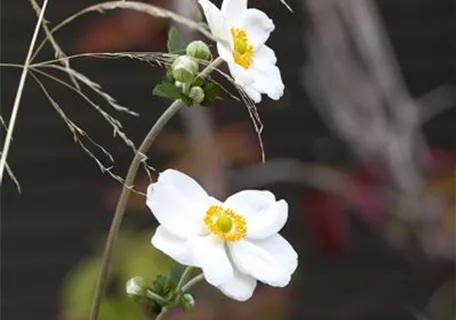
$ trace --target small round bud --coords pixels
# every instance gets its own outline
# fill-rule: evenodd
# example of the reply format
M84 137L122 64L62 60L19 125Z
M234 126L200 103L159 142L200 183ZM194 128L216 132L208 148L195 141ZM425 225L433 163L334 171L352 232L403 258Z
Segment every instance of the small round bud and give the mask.
M202 60L209 60L211 56L211 53L208 46L202 41L193 41L187 46L186 51L187 55L194 58Z
M195 301L192 295L188 293L186 293L185 295L184 293L183 299L185 299L189 306L194 307L195 305Z
M126 291L128 295L132 298L141 298L146 296L148 288L147 282L143 277L137 276L127 281L126 286Z
M191 88L188 94L188 97L192 99L193 103L197 105L204 101L205 95L203 89L200 87L196 86Z
M187 56L180 56L172 63L172 73L175 80L184 83L188 83L192 81L198 72L198 63L193 59Z

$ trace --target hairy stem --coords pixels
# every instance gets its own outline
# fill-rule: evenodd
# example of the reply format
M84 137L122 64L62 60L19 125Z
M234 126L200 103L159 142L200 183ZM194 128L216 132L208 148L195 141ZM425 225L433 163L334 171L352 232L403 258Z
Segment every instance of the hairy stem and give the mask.
M179 291L183 286L186 282L187 280L194 268L190 266L188 266L184 271L177 285L176 290L177 291Z
M44 0L35 28L26 58L24 63L22 72L17 91L9 123L1 158L0 161L0 184L1 184L6 164L6 160L8 155L10 145L12 138L12 134L14 130L15 124L20 103L22 96L25 83L27 76L32 54L35 46L36 41L48 2L48 0Z
M162 303L166 303L166 300L161 296L157 294L150 290L147 290L147 297L151 299L155 300Z
M92 320L97 320L99 309L107 277L112 256L113 247L117 238L132 188L138 169L151 145L171 117L175 115L185 104L180 100L176 100L170 106L157 121L147 135L138 149L131 163L119 198L106 243L102 258L99 274L97 280L90 318ZM222 62L222 58L218 57L197 76L204 78Z
M204 278L204 274L202 273L193 278L187 283L182 287L182 291L185 292L187 291L196 284L203 280Z

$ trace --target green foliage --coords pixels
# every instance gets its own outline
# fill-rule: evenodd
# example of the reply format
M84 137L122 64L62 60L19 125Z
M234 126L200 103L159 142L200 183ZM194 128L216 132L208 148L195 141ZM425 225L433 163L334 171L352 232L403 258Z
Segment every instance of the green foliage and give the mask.
M153 94L160 97L171 100L176 100L181 99L182 95L183 95L182 90L182 89L177 87L172 83L168 81L164 81L155 86L153 90Z
M173 27L170 28L168 35L168 39L167 44L169 54L170 53L183 53L186 51L186 47L187 45L185 41L179 32L177 28L173 26Z
M214 83L206 83L201 86L205 94L204 99L201 104L201 106L207 107L211 106L218 97L221 89L220 86Z

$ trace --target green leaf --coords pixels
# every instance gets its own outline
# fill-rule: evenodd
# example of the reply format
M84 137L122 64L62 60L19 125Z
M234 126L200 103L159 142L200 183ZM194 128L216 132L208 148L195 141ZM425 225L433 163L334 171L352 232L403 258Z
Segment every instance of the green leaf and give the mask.
M192 99L183 93L182 92L180 98L187 106L191 106L193 103Z
M221 89L219 85L214 83L206 83L202 86L203 92L204 90L205 96L203 102L202 101L201 106L203 106L207 107L211 106L214 101L218 98Z
M181 89L176 87L175 85L170 82L162 82L160 83L154 87L153 92L154 95L161 97L166 99L175 100L181 99L182 94Z
M168 40L167 45L169 54L170 53L185 53L186 47L187 45L183 38L176 27L174 27L174 26L170 28L168 35Z
M204 83L204 79L200 77L196 77L194 81L191 84L192 88L194 86L202 86Z

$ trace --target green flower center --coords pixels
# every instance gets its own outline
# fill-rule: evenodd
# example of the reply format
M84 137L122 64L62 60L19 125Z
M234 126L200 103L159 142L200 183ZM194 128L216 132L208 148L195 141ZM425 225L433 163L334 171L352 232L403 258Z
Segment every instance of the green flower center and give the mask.
M233 224L232 219L224 215L222 215L218 217L216 221L216 225L219 230L224 233L227 233L231 231Z

